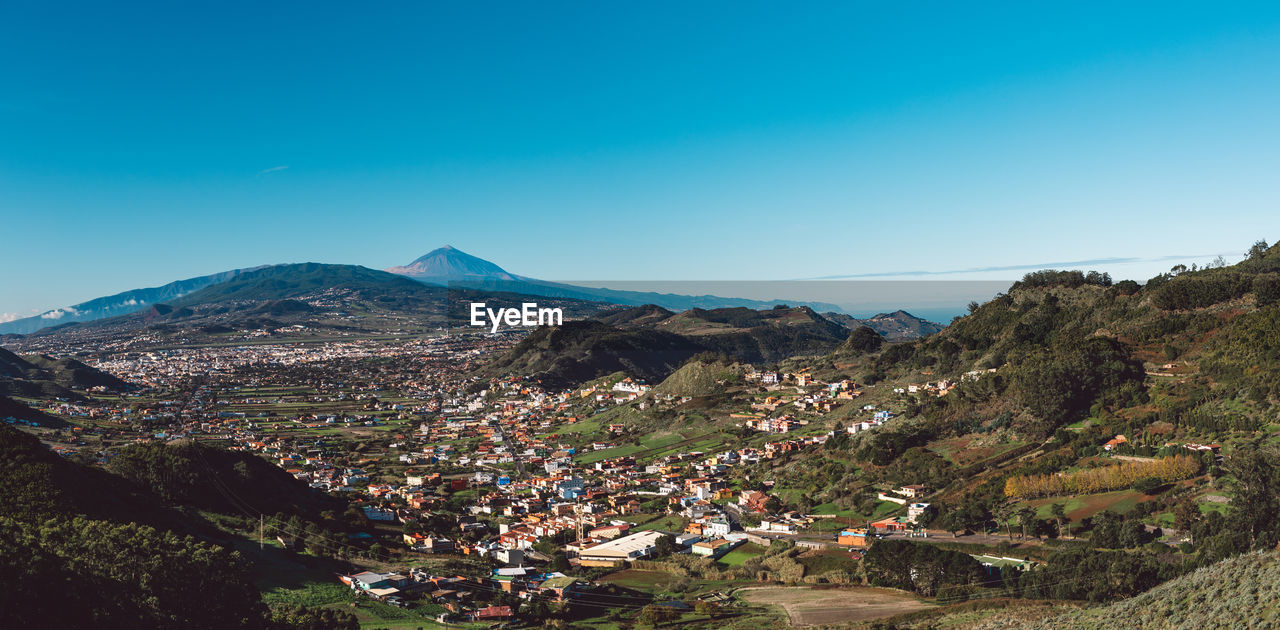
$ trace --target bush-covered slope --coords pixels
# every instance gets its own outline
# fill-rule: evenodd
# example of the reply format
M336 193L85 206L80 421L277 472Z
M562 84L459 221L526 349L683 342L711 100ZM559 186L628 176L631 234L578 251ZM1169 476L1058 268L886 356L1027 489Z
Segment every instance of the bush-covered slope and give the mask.
M693 340L675 334L651 330L623 330L595 321L565 322L563 326L538 328L508 353L485 368L489 374L517 374L531 376L553 386L570 386L616 372L622 372L652 382L660 381L691 356L704 351L704 347Z
M114 376L90 367L74 359L68 358L56 359L41 355L20 356L0 347L0 394L21 395L38 397L79 399L80 395L72 391L100 387L115 391L128 390L129 384Z
M1103 607L1081 609L1033 622L994 619L981 626L991 630L1002 628L1038 628L1059 630L1117 628L1148 630L1180 628L1260 628L1280 626L1280 559L1275 552L1253 552L1228 559L1172 580L1140 595Z
M618 322L617 327L595 319L566 323L556 328L546 327L536 330L508 353L486 366L484 373L491 376L511 374L533 377L553 386L571 386L618 371L651 382L662 381L693 355L711 353L748 363L771 363L801 355L821 355L833 350L848 337L847 330L804 307L754 311L744 308L706 310L696 309L659 320L653 317L662 311L641 307L602 317L607 321Z
M201 446L138 445L127 448L111 465L120 475L63 459L45 448L35 437L0 423L0 628L48 627L140 627L173 629L230 628L287 628L282 616L267 610L250 580L251 562L223 545L227 535L195 516L197 509L243 516L242 508L289 512L306 516L321 508L339 508L335 501L318 495L269 463L250 455ZM349 615L331 619L323 627L351 627Z

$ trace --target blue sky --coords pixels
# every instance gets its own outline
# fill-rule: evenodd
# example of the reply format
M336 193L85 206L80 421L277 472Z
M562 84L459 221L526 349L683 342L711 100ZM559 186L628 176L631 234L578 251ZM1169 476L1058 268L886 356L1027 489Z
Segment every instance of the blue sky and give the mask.
M243 266L307 260L389 267L448 243L522 274L551 279L771 279L970 270L1077 262L1141 280L1180 261L1236 260L1253 240L1280 238L1276 209L1280 183L1280 8L1273 4L1145 3L871 3L616 3L352 3L348 2L92 3L8 0L0 12L0 314L26 314L120 291ZM997 269L943 277L1018 277L1022 271Z

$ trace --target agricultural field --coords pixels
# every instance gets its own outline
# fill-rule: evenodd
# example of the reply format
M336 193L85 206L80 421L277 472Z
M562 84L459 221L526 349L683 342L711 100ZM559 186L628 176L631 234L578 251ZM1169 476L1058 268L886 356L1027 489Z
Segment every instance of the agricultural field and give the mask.
M1067 517L1076 522L1106 510L1122 514L1130 512L1140 502L1151 500L1152 497L1130 489L1102 493L1032 500L1027 502L1037 510L1037 518L1051 519L1051 506L1055 503L1063 503Z
M926 609L934 605L904 592L887 589L858 587L854 588L825 589L806 587L748 587L736 593L749 603L779 606L785 611L792 626L809 626L866 621Z

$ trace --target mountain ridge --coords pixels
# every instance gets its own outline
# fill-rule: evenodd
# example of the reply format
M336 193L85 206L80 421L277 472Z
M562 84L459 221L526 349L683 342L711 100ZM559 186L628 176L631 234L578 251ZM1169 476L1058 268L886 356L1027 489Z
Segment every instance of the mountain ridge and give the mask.
M93 321L140 311L154 304L176 299L207 287L230 279L241 273L261 269L261 266L231 270L172 282L156 287L136 289L93 299L66 307L50 310L33 316L0 323L0 334L12 333L27 334L46 328L69 323Z
M859 320L840 313L840 307L829 303L780 299L762 300L705 295L688 295L589 287L545 281L514 274L491 262L446 245L431 251L404 266L396 266L380 271L357 265L334 265L352 270L362 269L368 272L351 271L353 275L386 274L424 285L486 293L500 292L553 299L606 302L624 306L656 305L674 311L740 307L761 310L783 305L805 306L832 314L827 317L850 328L855 321L871 326L892 341L936 332L937 325L913 316L897 317L897 313L878 315L870 320ZM209 290L235 281L243 276L257 278L264 274L275 275L288 270L308 271L308 266L322 263L285 263L242 268L176 281L156 287L130 290L0 324L0 335L15 334L24 335L80 323L93 322L144 312L158 304L181 307L204 300L218 292ZM407 284L400 286L407 295L419 293ZM242 283L235 290L246 290Z

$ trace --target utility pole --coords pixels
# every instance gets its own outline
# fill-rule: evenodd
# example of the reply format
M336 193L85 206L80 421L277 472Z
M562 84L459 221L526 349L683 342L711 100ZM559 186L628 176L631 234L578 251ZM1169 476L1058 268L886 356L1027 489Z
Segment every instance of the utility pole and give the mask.
M259 532L259 543L260 551L262 551L264 547L263 536L264 526L264 516L260 513Z

